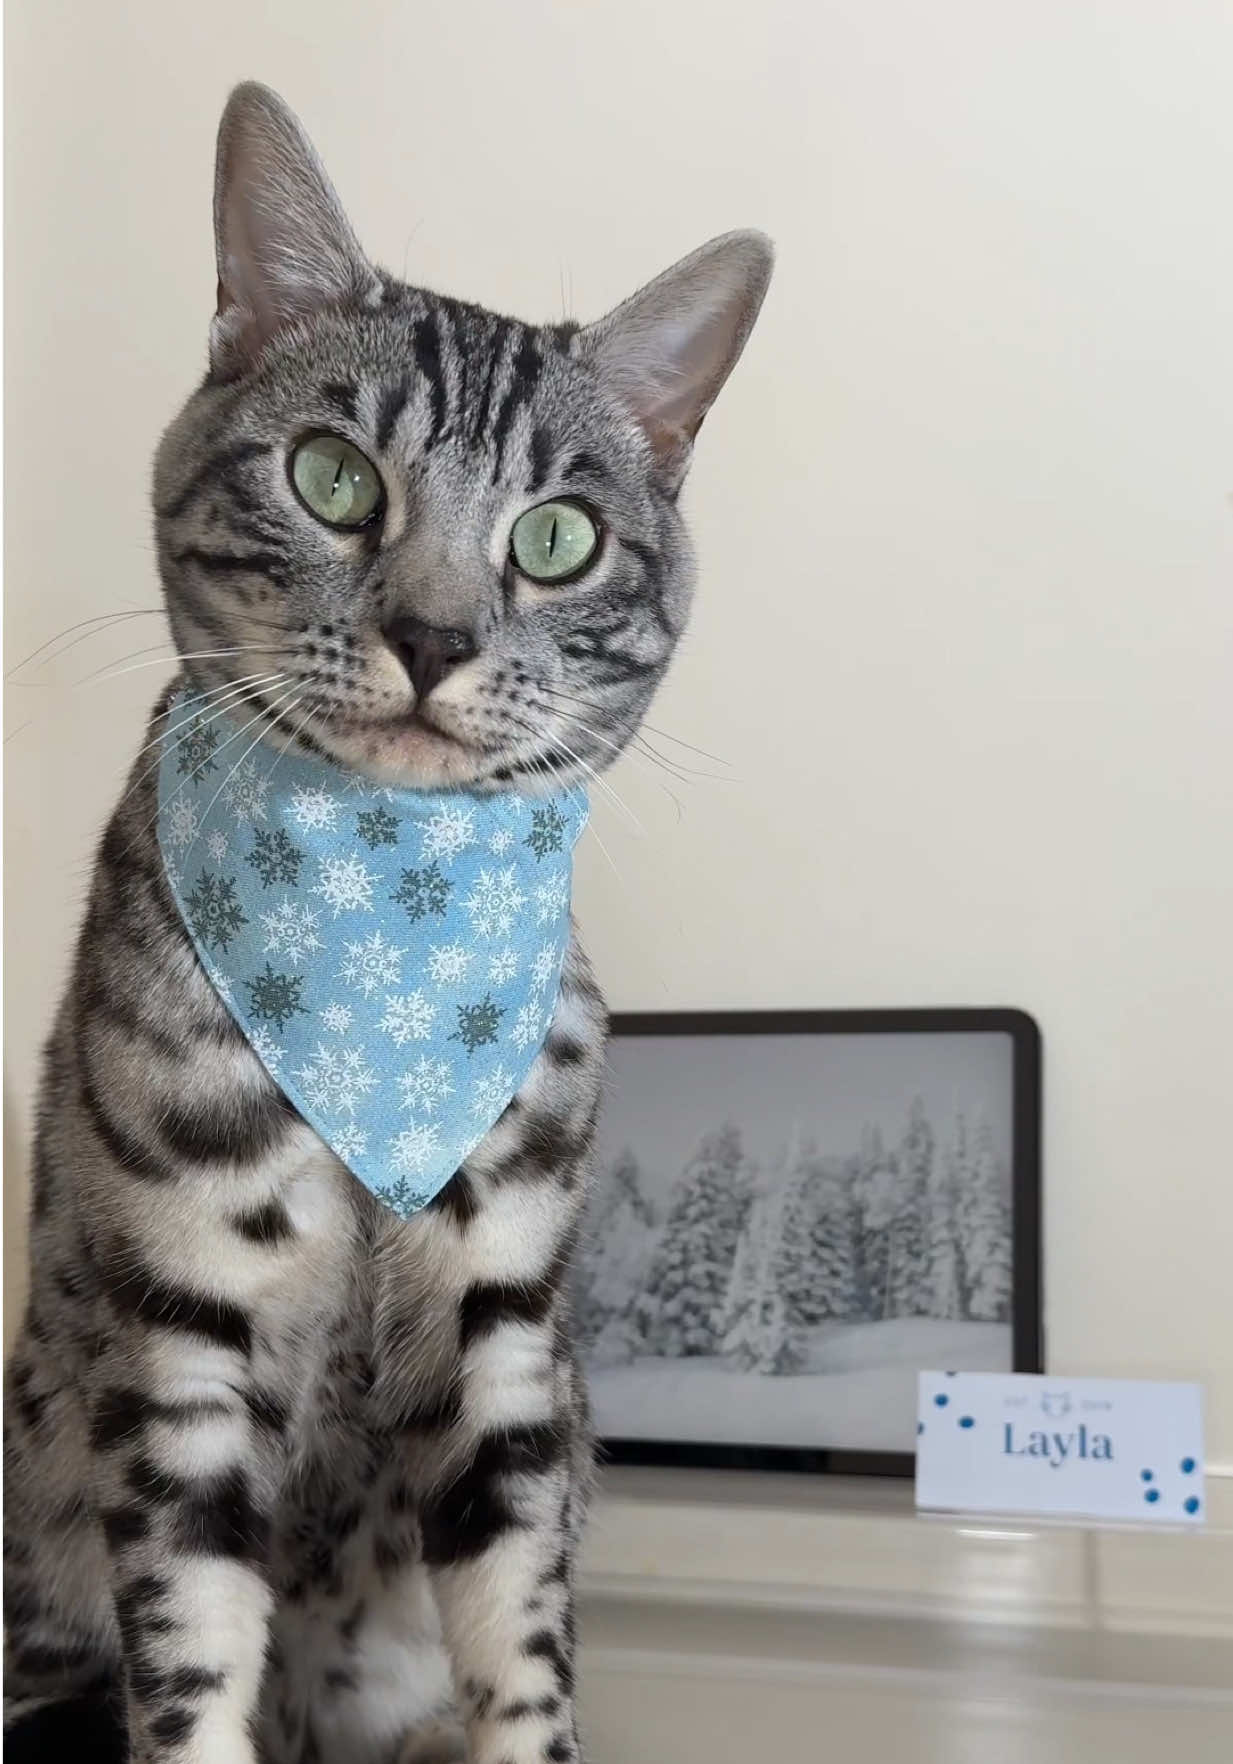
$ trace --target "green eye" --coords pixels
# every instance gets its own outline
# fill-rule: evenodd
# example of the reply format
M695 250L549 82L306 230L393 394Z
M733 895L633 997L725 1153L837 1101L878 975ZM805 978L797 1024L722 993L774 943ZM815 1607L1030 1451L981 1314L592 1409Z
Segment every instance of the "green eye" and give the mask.
M579 504L568 501L551 501L528 510L514 524L511 536L511 551L518 569L532 581L551 584L563 581L579 573L593 558L599 544L599 532L593 520Z
M294 487L307 508L322 520L334 526L353 527L363 524L378 506L382 497L382 482L374 466L351 443L340 437L324 434L309 438L296 449L291 462L291 474Z

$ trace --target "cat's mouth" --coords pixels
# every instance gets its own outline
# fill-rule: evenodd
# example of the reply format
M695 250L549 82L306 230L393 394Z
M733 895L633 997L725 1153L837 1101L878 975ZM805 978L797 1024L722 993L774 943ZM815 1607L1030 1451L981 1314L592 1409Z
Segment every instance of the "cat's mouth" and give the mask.
M319 723L313 734L338 762L383 782L411 788L463 788L480 783L492 772L494 762L505 750L506 744L482 743L441 725L423 706L377 717L333 714Z

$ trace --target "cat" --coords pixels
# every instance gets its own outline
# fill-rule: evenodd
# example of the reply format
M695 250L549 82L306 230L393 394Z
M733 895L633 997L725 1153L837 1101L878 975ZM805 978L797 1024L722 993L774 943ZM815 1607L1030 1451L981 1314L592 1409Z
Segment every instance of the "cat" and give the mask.
M165 695L101 842L74 966L46 1051L34 1160L31 1294L5 1386L8 1762L131 1758L137 1764L569 1764L577 1758L572 1578L592 1464L586 1400L570 1337L568 1273L598 1108L606 1014L576 936L566 954L553 1024L521 1090L437 1197L407 1221L384 1209L328 1150L271 1079L208 980L171 897L156 838L157 764ZM184 690L251 719L266 748L321 755L367 780L417 789L546 793L606 767L634 734L686 622L694 570L677 499L698 427L740 354L765 294L773 256L762 234L733 232L702 247L594 324L531 326L405 284L369 263L299 122L273 92L248 83L230 96L219 129L215 198L218 293L206 378L164 435L153 470L158 562ZM570 544L546 572L510 541L515 520L550 503L534 555ZM333 487L304 479L296 448L322 435L339 452ZM345 459L349 522L334 524L320 499L338 491Z

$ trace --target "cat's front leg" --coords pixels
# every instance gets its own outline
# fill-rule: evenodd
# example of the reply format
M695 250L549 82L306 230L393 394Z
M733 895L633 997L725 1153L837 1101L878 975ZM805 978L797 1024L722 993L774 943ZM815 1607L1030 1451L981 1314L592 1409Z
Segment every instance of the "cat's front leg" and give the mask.
M554 1414L501 1418L483 1435L460 1473L425 1506L422 1523L424 1557L430 1570L467 1735L470 1764L576 1764L579 1754L575 1702L574 1553L590 1470L591 1446L580 1411L568 1395ZM518 1360L525 1375L538 1352L544 1353L544 1381L551 1383L551 1341L534 1342L525 1323L496 1324L475 1353L488 1361Z
M170 1330L150 1354L128 1361L95 1402L92 1423L97 1446L95 1496L110 1554L113 1592L123 1655L132 1764L249 1764L256 1756L250 1730L258 1699L272 1603L267 1564L277 1453L275 1398L252 1388L232 1348L189 1329L178 1342ZM228 1322L218 1305L199 1319L203 1328Z

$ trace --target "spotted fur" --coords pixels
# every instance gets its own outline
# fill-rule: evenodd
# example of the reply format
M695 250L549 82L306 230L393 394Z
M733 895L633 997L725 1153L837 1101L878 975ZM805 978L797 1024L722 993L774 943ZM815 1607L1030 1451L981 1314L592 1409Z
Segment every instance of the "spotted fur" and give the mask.
M47 1051L32 1185L32 1294L5 1388L8 1755L187 1764L572 1764L577 1758L572 1572L591 1468L586 1399L571 1344L567 1279L598 1106L605 1013L582 952L571 946L551 1031L525 1085L440 1197L407 1223L386 1212L326 1149L269 1078L203 973L169 894L153 831L163 698L102 840L75 964ZM671 655L687 611L692 571L676 499L694 431L743 345L770 271L764 241L736 234L699 253L594 327L535 328L402 285L367 264L299 126L272 93L246 86L231 98L220 137L217 207L220 295L208 377L163 438L154 474L158 557L186 688L247 725L218 779L252 747L322 752L373 778L434 787L553 789L606 765L628 740ZM386 495L379 522L353 533L327 528L298 503L288 479L288 449L316 428L346 436L378 466ZM551 593L519 579L508 561L508 529L520 510L559 494L585 499L604 532L600 557L586 578ZM466 633L468 658L418 697L389 632L408 618L420 629Z

